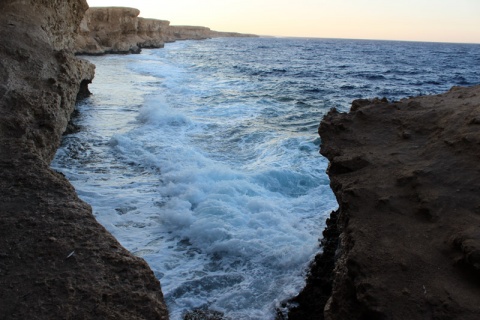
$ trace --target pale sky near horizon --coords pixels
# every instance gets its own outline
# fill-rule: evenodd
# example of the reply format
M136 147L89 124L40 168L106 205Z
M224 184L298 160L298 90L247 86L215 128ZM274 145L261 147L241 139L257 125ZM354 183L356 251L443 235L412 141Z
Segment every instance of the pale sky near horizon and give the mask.
M192 25L205 26L218 31L231 31L276 36L336 38L369 39L480 43L480 0L399 0L395 1L381 0L202 0L86 0L90 6L122 6L138 8L142 17L169 20L172 25Z

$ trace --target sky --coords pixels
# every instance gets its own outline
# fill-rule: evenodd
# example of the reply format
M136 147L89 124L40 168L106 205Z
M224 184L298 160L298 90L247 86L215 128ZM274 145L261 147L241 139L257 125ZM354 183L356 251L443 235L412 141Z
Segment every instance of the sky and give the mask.
M87 0L90 6L123 6L138 8L142 17L169 20L172 25L190 25L205 26L217 31L230 31L274 36L395 40L445 42L480 43L480 0L304 0L134 0Z

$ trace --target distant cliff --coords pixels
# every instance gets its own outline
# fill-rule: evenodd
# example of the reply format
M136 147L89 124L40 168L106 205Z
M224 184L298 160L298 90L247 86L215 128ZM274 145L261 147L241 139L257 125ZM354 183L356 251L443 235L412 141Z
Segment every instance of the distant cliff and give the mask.
M75 51L79 54L90 54L97 55L109 53L136 53L140 52L141 48L162 48L166 42L173 42L179 40L199 40L218 37L254 37L255 35L226 32L213 31L206 27L194 26L171 26L169 21L153 19L148 19L139 17L140 11L134 8L114 7L93 7L88 9L81 23L79 33L76 39L75 46Z
M77 96L88 93L87 85L94 77L94 65L77 58L73 55L74 36L88 6L85 0L1 0L0 6L0 247L0 319L167 319L168 315L159 283L145 261L130 254L95 220L90 206L79 199L74 189L64 176L51 169L50 165L73 110Z

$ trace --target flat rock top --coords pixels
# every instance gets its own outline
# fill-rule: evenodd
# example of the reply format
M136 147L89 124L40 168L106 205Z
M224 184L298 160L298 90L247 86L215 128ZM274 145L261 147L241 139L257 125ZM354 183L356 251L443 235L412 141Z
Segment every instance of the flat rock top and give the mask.
M340 205L341 213L342 242L345 250L344 261L355 298L357 311L381 319L480 319L480 86L469 88L455 87L445 94L407 99L397 102L355 100L348 114L331 111L324 119L319 129L322 140L322 152L331 162L329 169L331 184ZM333 314L347 315L349 311L341 310L340 304L348 295L342 293L338 282L334 292Z

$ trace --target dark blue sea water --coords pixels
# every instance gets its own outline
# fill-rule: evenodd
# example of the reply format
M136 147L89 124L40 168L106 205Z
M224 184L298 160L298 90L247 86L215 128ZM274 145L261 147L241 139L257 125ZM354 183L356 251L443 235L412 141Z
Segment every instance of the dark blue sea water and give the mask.
M147 261L159 279L173 319L180 319L185 311L195 308L208 308L220 311L234 319L273 319L275 307L302 289L308 265L319 250L318 243L327 216L337 205L325 172L328 162L318 154L320 141L316 131L322 116L333 106L345 112L353 99L379 97L397 100L411 96L440 93L455 85L480 84L480 45L319 39L235 38L177 42L157 50L145 50L141 55L88 57L97 67L96 78L90 88L94 95L77 105L81 115L76 120L83 130L65 138L53 164L69 178L82 198L92 205L96 218L129 250Z

